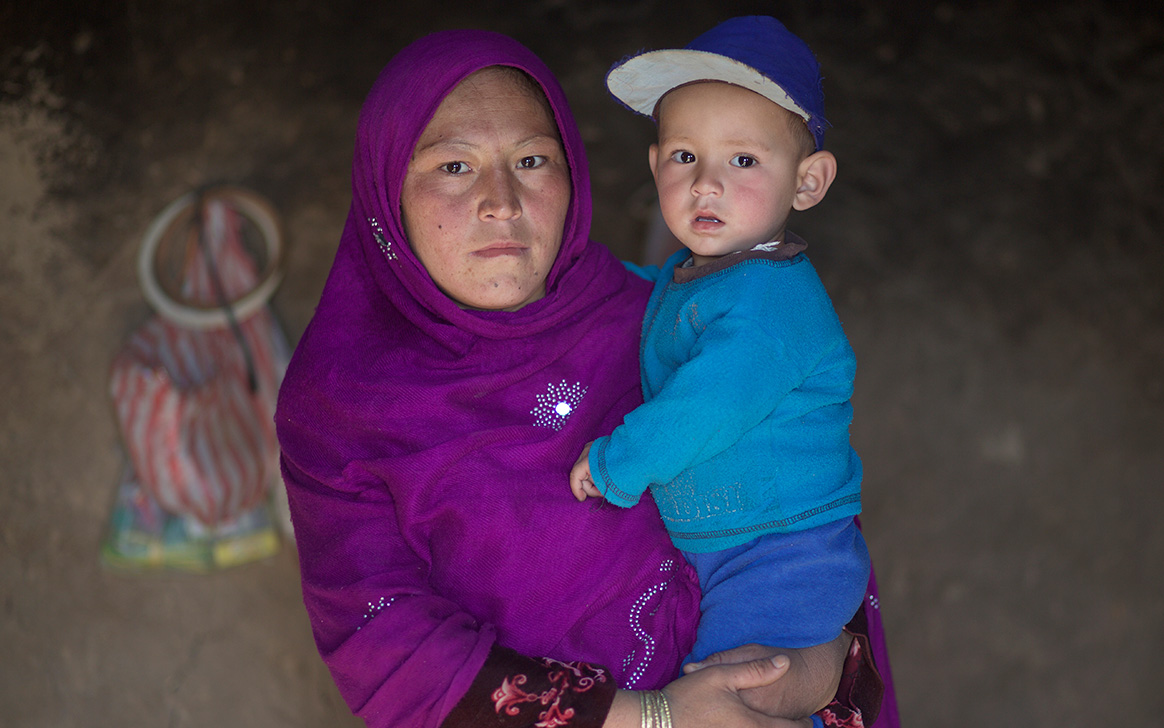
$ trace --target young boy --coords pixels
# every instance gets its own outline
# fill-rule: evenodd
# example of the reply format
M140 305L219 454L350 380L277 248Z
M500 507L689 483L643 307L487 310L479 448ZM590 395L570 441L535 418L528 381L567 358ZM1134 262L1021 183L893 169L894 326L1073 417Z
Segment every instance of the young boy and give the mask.
M569 477L576 498L599 497L626 508L650 488L673 540L697 570L703 592L703 616L689 663L747 643L791 649L832 642L860 607L869 578L869 554L853 519L860 511L861 464L848 439L855 358L822 283L803 252L806 244L785 229L789 213L819 204L836 175L836 158L821 148L825 126L818 62L805 44L771 17L742 17L720 24L682 49L645 52L615 65L606 77L609 90L630 109L656 119L659 140L648 151L664 220L685 248L647 277L657 277L644 322L640 364L645 401L610 435L587 445ZM794 662L780 683L787 692L812 681L812 670Z

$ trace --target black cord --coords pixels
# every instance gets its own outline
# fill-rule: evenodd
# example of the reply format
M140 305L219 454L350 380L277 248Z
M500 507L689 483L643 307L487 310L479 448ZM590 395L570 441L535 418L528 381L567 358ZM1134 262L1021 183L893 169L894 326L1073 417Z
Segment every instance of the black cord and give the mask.
M227 298L212 251L205 237L204 210L205 198L205 190L199 190L196 199L196 209L194 223L197 227L197 241L205 260L218 305L222 308L226 316L229 326L241 349L246 368L249 390L253 394L258 392L258 384L256 370L251 349L239 324L232 305Z

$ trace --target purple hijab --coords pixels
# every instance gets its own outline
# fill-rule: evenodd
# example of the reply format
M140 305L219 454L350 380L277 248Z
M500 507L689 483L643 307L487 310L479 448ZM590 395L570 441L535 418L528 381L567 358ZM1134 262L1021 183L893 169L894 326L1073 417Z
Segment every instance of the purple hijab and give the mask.
M283 384L276 419L300 556L304 596L317 644L347 702L372 725L437 725L466 691L495 642L529 656L584 661L607 667L620 686L651 689L672 680L692 641L698 617L698 588L690 568L670 543L650 500L630 510L578 502L571 497L566 474L586 442L613 429L639 401L638 335L649 287L588 237L592 203L584 148L563 94L551 72L527 49L507 37L479 31L449 31L422 38L401 51L382 71L361 112L354 155L352 208L320 304L291 361ZM570 166L573 189L560 252L547 280L547 296L515 312L464 311L440 292L408 246L400 216L401 187L414 145L441 101L468 74L493 64L520 67L540 84L553 110Z

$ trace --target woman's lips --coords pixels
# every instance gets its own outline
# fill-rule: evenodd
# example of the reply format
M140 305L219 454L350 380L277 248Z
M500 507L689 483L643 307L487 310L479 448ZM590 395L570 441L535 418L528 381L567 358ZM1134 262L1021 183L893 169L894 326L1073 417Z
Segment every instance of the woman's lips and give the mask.
M525 247L517 244L512 244L507 243L503 244L492 245L474 252L475 256L487 258L492 258L510 255L520 255L525 251Z

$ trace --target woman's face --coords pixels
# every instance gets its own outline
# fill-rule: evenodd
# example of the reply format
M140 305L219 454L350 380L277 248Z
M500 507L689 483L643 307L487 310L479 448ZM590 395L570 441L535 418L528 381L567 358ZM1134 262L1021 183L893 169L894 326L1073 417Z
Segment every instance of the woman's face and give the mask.
M570 173L556 125L539 91L517 76L515 70L490 67L468 76L444 99L416 145L402 188L402 208L404 227L412 249L440 289L464 308L514 311L545 296L545 281L559 249L571 191Z

